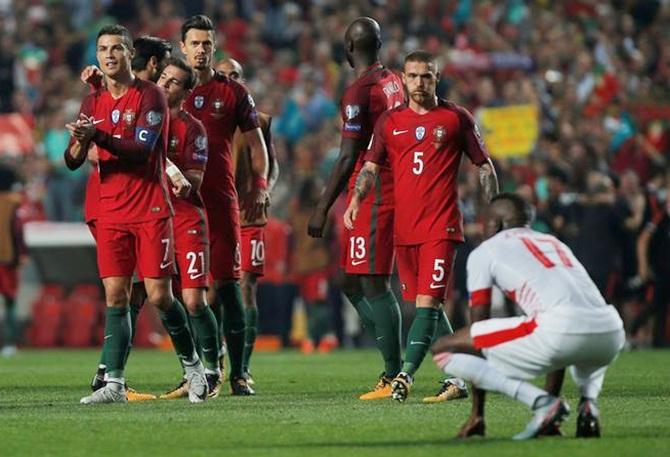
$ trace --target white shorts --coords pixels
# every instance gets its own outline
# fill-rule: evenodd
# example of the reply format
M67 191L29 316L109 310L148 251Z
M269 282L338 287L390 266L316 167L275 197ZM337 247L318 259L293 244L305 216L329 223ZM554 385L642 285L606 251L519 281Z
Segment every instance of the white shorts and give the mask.
M552 331L537 324L534 318L522 317L491 319L474 323L471 327L470 333L476 348L481 349L488 362L504 374L512 378L529 380L561 368L574 366L581 376L588 378L591 374L608 365L615 359L625 340L625 335L623 329L600 333L577 334Z

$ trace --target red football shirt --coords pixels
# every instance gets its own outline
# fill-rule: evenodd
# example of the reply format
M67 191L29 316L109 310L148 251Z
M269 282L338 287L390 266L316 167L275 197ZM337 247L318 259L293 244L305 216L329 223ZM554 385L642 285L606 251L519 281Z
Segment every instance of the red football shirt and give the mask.
M97 131L93 139L98 149L99 194L97 215L100 221L111 222L141 222L169 217L172 213L164 173L164 160L167 143L167 119L168 113L166 99L162 92L155 84L137 78L125 94L116 100L105 88L89 94L82 104L81 112L93 117ZM131 157L149 156L146 160L133 161ZM89 202L90 211L94 211L93 203Z
M440 239L463 241L462 218L458 207L457 176L463 152L476 166L485 163L489 157L473 118L467 110L453 103L440 100L437 106L422 116L405 105L382 114L375 127L374 135L364 160L380 164L390 162L393 175L395 195L395 244L400 245L412 245Z
M243 133L259 127L255 105L252 97L242 85L218 73L212 80L193 89L190 95L184 103L184 109L204 124L207 135L209 146L209 157L201 188L204 201L206 207L238 207L237 192L235 186L234 171L232 167L232 141L235 130L238 126Z
M381 114L387 110L404 104L404 91L402 81L399 76L387 69L380 63L375 63L346 89L341 102L341 115L343 123L342 137L348 138L361 139L369 144L376 122ZM387 165L383 165L380 171L381 192L371 193L364 202L383 204L393 204L393 180L391 172ZM355 181L364 162L365 151L360 151L354 171L349 181L349 193L355 186Z
M176 117L170 119L169 127L168 158L183 172L194 170L205 171L208 159L207 140L205 129L201 122L182 109ZM171 192L171 197L176 216L192 213L194 207L203 208L203 203L200 191L194 193L187 199L178 198Z

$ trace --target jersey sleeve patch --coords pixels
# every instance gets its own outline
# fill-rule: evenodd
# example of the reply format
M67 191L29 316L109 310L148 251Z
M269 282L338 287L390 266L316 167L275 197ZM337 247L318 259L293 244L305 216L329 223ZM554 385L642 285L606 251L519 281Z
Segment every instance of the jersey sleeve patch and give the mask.
M153 148L158 138L158 133L152 130L142 127L137 127L135 130L135 141L138 143L148 145Z

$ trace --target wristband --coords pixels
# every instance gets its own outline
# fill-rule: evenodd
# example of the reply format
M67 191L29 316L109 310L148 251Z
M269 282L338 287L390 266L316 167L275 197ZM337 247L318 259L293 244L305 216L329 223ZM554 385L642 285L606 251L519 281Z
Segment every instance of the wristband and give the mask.
M264 177L256 175L253 180L254 187L257 188L265 190L267 189L267 181Z
M172 163L165 170L167 174L171 180L180 175L181 175L181 171L179 169L176 165Z

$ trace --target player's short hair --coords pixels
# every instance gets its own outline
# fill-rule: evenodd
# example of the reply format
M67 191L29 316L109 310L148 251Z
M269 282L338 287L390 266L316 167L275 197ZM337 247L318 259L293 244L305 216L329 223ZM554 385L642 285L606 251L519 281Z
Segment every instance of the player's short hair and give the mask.
M409 62L417 62L431 64L437 69L436 61L434 56L430 53L426 51L422 50L417 50L409 53L405 56L403 64L403 68Z
M187 32L192 29L211 31L215 31L214 25L211 19L208 16L200 14L202 15L196 15L189 18L182 24L181 31L181 39L183 43Z
M132 71L140 71L146 68L146 66L151 57L155 57L158 61L162 61L172 50L172 44L168 41L157 37L145 35L136 39L133 44L135 49L135 54L131 62Z
M190 90L196 86L197 82L197 78L195 73L191 67L182 59L173 57L167 60L166 66L174 66L182 70L187 73L187 78L184 84L184 90Z
M531 223L534 218L535 212L533 206L518 194L509 192L504 192L498 194L492 198L490 203L492 204L498 201L505 201L510 203L513 209L513 213L509 219L521 225L527 225Z
M123 26L117 24L115 25L108 25L101 28L98 33L96 39L96 44L101 36L106 35L116 35L121 37L123 42L127 49L132 51L134 49L132 37L128 29Z

